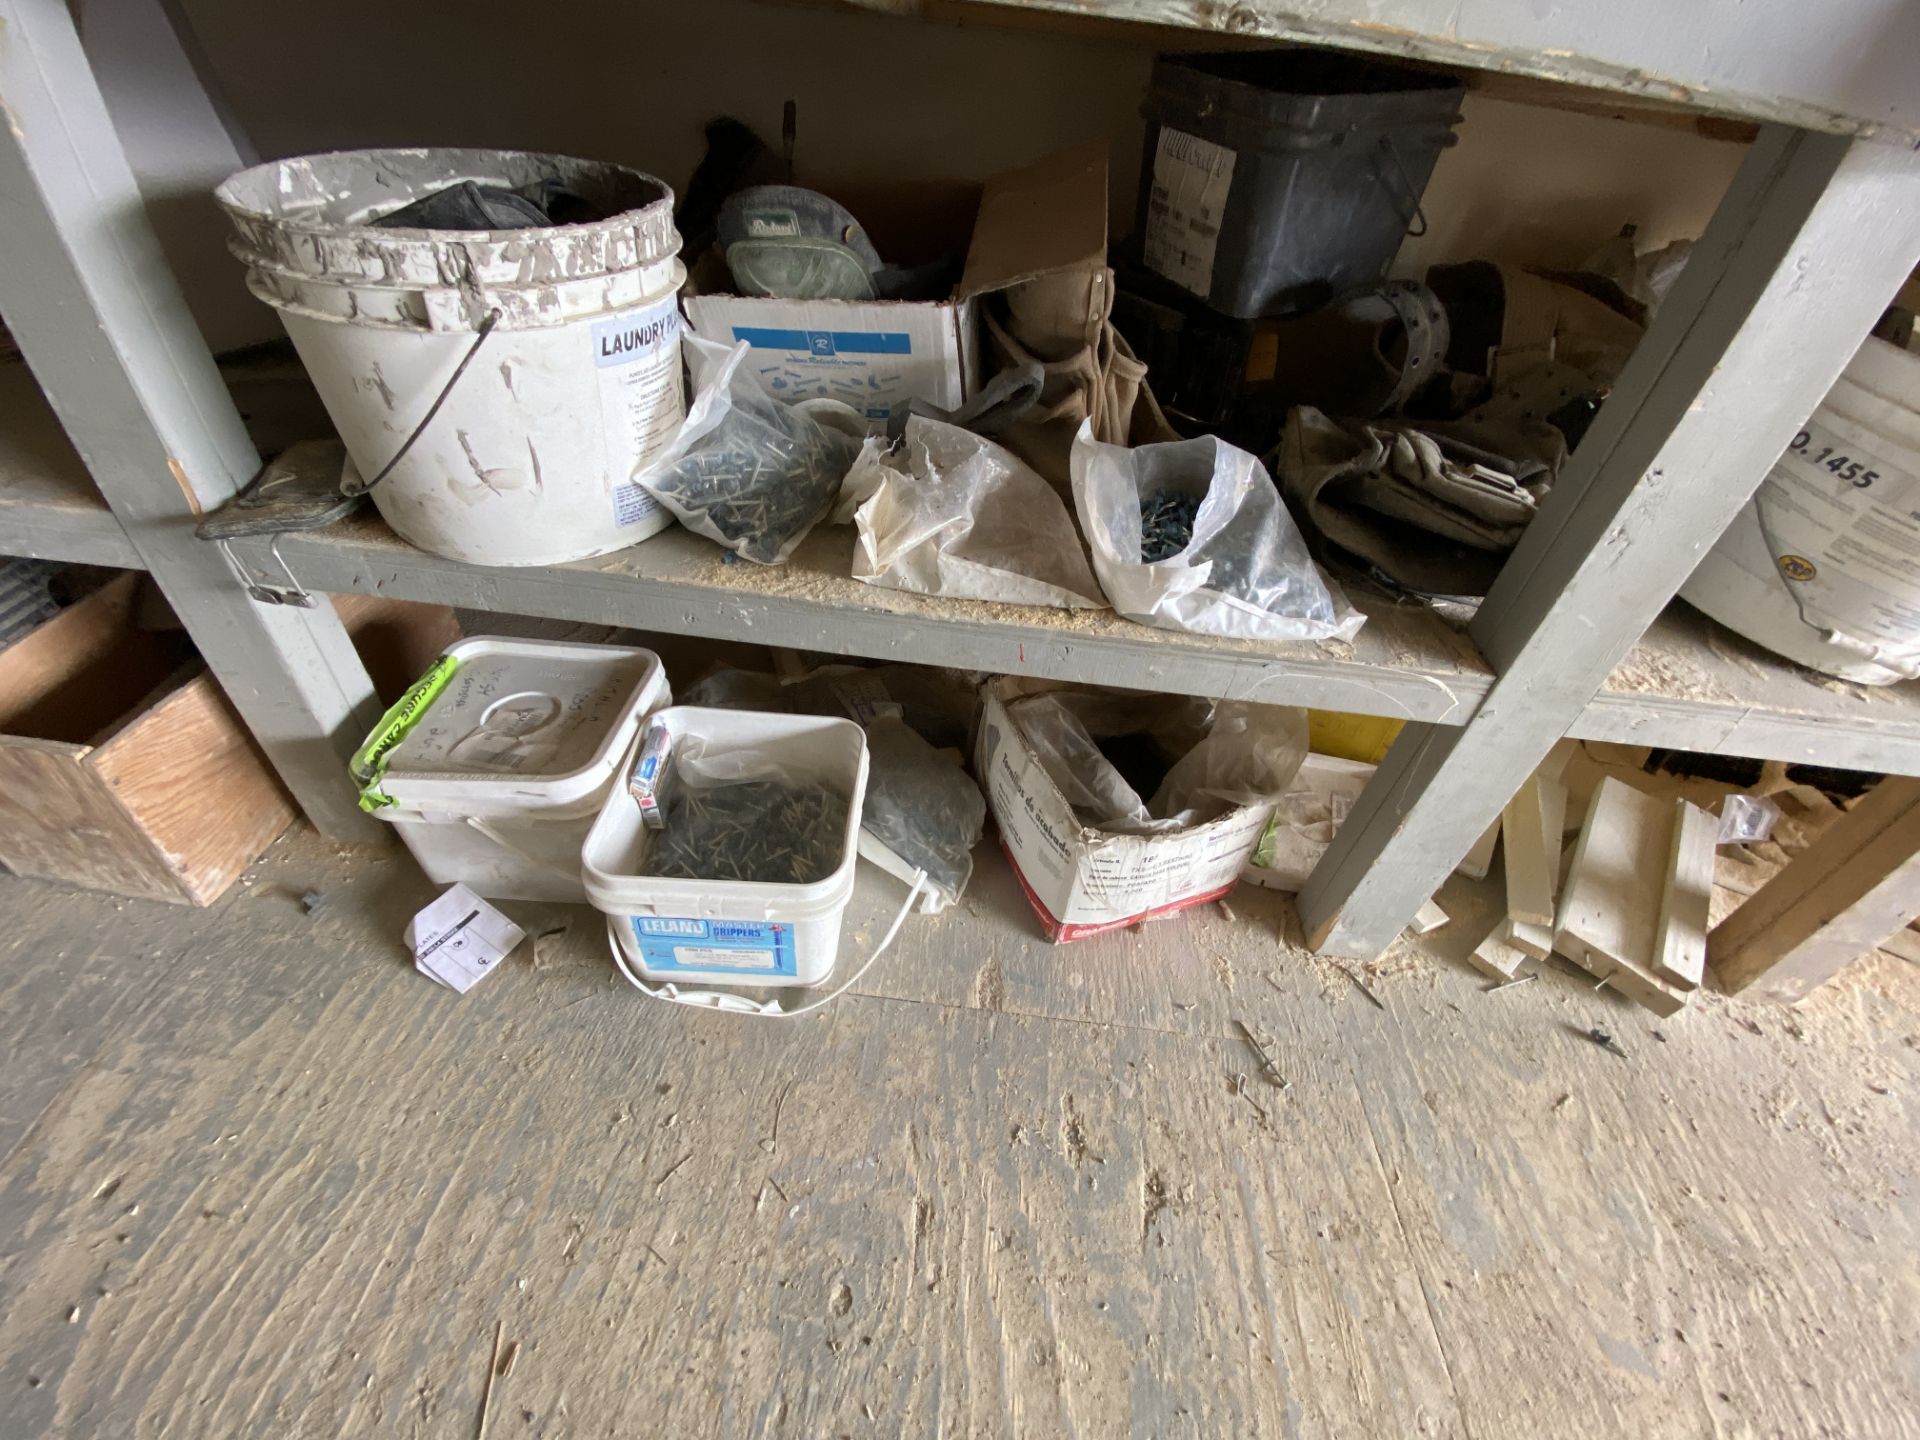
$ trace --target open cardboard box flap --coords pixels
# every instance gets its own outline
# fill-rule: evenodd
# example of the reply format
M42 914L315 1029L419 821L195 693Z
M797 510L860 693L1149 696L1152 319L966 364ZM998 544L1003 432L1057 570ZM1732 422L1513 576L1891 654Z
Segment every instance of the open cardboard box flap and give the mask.
M1095 140L1063 149L1020 169L999 173L985 184L957 297L967 299L1055 272L1104 268L1107 259L1108 167L1106 144Z

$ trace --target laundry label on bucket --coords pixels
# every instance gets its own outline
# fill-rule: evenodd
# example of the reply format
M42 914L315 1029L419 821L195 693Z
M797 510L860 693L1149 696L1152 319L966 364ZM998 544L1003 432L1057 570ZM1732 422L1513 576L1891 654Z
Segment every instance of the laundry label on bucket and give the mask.
M1198 295L1205 297L1211 289L1216 249L1235 167L1236 152L1183 131L1163 127L1159 134L1151 181L1143 254L1146 266Z
M685 397L679 346L683 324L676 294L648 306L609 317L592 325L590 337L599 393L602 427L608 439L610 469L614 475L630 475L667 446L685 417ZM635 509L637 501L627 502L633 518L628 518L616 493L616 522L624 526L646 517Z
M648 971L732 971L791 977L796 974L793 927L787 923L669 916L633 916L630 920L643 964Z

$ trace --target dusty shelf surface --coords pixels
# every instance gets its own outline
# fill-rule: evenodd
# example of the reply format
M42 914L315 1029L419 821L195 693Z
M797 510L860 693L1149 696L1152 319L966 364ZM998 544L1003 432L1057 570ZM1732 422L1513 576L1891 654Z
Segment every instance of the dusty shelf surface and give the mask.
M1920 1402L1903 1328L1920 1275L1914 1091L1920 970L1881 955L1789 1012L1705 995L1684 1015L1659 1022L1562 969L1494 996L1459 958L1492 923L1499 888L1458 882L1440 896L1454 922L1351 973L1303 953L1288 900L1242 889L1229 905L1064 948L1041 943L1003 860L983 847L973 890L946 918L915 918L852 995L790 1023L667 1010L614 978L599 916L582 908L505 905L540 940L463 999L426 982L402 958L401 925L434 891L400 850L339 850L297 829L215 908L197 912L0 878L0 1322L9 1434L474 1435L498 1327L515 1361L493 1384L488 1435L1042 1436L1902 1434ZM863 863L842 953L862 957L900 900L900 887ZM1291 1087L1263 1083L1235 1021L1262 1037ZM1624 1059L1585 1038L1594 1025L1615 1036Z
M1712 621L1682 601L1674 601L1589 705L1572 732L1581 738L1636 743L1902 774L1920 773L1920 681L1884 687L1855 684L1825 676L1785 660Z
M351 591L669 633L1162 691L1262 700L1452 724L1464 723L1493 683L1484 661L1462 631L1422 605L1398 605L1356 590L1351 597L1370 617L1354 643L1273 645L1190 636L1134 624L1111 612L1073 612L936 599L868 586L850 579L851 529L822 529L781 568L724 563L718 547L677 528L612 555L571 565L509 569L461 564L417 551L370 515L310 534L287 536L279 549L301 583L315 590ZM1785 662L1675 601L1610 678L1573 728L1576 737L1920 774L1920 682L1882 688L1844 684ZM263 578L280 574L262 541L245 541L235 549Z
M1463 724L1491 683L1487 668L1469 638L1428 609L1361 595L1351 597L1370 617L1354 642L1275 644L1195 636L1139 625L1108 611L1070 611L924 597L862 584L851 578L852 528L817 529L783 567L724 563L720 548L677 527L607 557L558 567L482 568L432 556L405 543L376 518L361 515L317 533L286 536L279 551L304 586L437 601L458 606L889 659L1165 691L1306 705L1446 723ZM278 573L264 542L237 542L235 549L258 574Z
M98 490L26 365L21 361L0 362L0 553L131 568L140 566L136 551Z

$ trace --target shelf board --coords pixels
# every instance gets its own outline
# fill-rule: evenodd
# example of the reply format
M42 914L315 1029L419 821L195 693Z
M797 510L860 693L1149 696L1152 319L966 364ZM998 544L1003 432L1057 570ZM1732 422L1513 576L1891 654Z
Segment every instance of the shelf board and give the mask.
M1224 46L1285 42L1362 51L1492 78L1496 89L1507 76L1522 82L1522 94L1557 104L1559 86L1588 109L1595 97L1879 139L1906 147L1920 138L1920 103L1903 60L1920 40L1920 12L1881 0L1832 0L1821 10L1818 36L1808 30L1805 8L1780 0L1742 7L1736 24L1723 5L1674 6L1669 0L1620 0L1605 6L1483 4L1469 7L1455 0L1243 0L1229 5L1179 0L922 0L915 12L953 20L1000 15L1008 22L1098 23L1107 34L1117 26L1174 27Z
M723 563L718 547L677 527L608 557L566 565L507 569L468 565L426 554L398 539L381 521L366 516L315 533L286 535L278 549L307 589L355 592L652 631L1151 690L1294 704L1451 724L1463 724L1490 686L1490 674L1469 639L1424 608L1355 598L1371 616L1354 643L1270 644L1199 637L1137 625L1114 614L935 599L865 585L850 578L852 528L816 530L783 567ZM240 541L234 552L265 579L279 572L263 541Z
M1592 701L1572 731L1575 737L1798 762L1887 773L1920 774L1920 681L1882 687L1853 684L1823 676L1785 660L1717 624L1676 599Z
M139 556L100 494L24 362L0 363L0 554L141 569Z
M1227 696L1453 724L1463 723L1490 688L1491 677L1467 638L1426 610L1355 597L1371 617L1354 644L1269 645L1195 637L1138 626L1115 615L940 600L866 586L849 578L851 531L817 531L784 568L723 563L714 546L678 528L608 557L566 565L504 569L463 564L417 551L368 515L311 534L286 536L279 549L302 584L313 590L362 593L651 631L1168 692ZM1596 697L1571 732L1577 737L1898 773L1920 773L1920 683L1888 687L1856 686L1814 675L1742 640L1676 601ZM235 542L238 556L265 579L279 573L263 541Z

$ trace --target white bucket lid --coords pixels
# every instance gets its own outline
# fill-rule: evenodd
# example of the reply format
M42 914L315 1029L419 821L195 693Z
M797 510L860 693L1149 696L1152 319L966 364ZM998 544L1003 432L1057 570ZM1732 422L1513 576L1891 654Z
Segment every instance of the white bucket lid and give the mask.
M474 636L446 651L460 663L449 683L388 758L382 789L402 809L493 815L598 804L632 742L641 718L666 688L661 663L654 653L638 648Z

